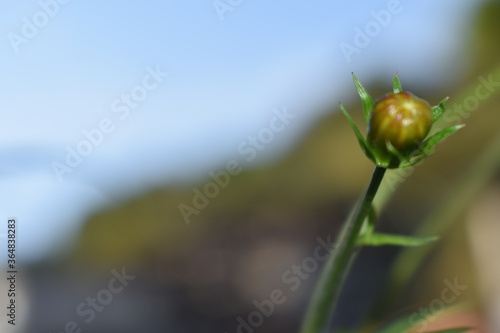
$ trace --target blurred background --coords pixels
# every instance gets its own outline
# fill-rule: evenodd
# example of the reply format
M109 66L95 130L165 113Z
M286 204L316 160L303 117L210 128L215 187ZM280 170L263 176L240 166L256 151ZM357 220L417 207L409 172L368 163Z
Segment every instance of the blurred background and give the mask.
M404 88L436 105L449 95L448 110L439 127L466 122L467 127L437 147L439 152L414 169L388 173L380 196L379 230L402 234L440 235L439 241L424 248L405 250L395 247L365 248L360 253L348 279L332 327L332 331L371 332L402 316L415 324L415 332L461 325L476 326L472 332L500 332L499 243L500 159L499 112L500 90L500 1L378 1L329 2L199 1L97 2L43 0L2 3L0 14L0 90L1 139L0 190L0 253L2 270L7 277L7 219L17 219L17 320L15 328L2 315L1 332L173 332L297 332L325 257L342 223L370 179L373 166L363 154L337 103L342 102L362 127L361 105L350 76L353 71L375 99L392 89L391 78L398 72ZM0 281L0 300L8 305L6 278Z

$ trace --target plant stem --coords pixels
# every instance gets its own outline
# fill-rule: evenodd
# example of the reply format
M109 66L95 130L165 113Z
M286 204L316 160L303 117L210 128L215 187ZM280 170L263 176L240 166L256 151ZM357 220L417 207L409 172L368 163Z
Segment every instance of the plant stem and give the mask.
M456 183L450 193L454 194L438 206L440 207L428 217L415 232L415 236L442 235L463 212L467 206L494 175L500 166L500 132L479 155L473 157L474 163L459 177L460 181ZM404 248L392 264L387 283L384 290L380 293L384 299L377 302L366 325L367 330L392 307L393 307L415 273L420 269L423 262L436 247L437 243L432 243L424 247L412 248ZM382 187L374 203L377 210L382 210L396 190L396 187L403 183L399 182L389 187ZM477 88L477 83L475 80L459 93L455 103L460 106L469 96L474 95ZM487 73L491 73L494 78L500 77L500 62ZM500 90L495 90L486 99L491 100L500 94ZM447 112L463 119L464 115L457 113L456 109L451 109ZM445 118L438 121L437 125L442 126L448 125ZM473 111L479 113L481 107Z
M460 181L453 187L452 192L454 194L438 206L440 207L428 217L424 221L415 233L417 236L432 235L440 235L445 234L446 230L460 217L471 203L492 179L500 166L500 132L478 156L474 156L474 163L459 177ZM432 243L427 246L416 248L409 248L405 249L398 255L391 268L383 297L383 301L377 303L377 307L372 310L372 322L380 317L394 305L407 286L411 279L421 267L424 262L436 247L436 243Z
M351 264L355 256L357 246L356 245L363 223L371 209L371 205L384 176L386 169L376 166L369 185L365 193L348 220L345 222L341 232L338 237L335 247L322 272L307 310L306 315L300 333L319 333L327 327L335 308L340 291Z

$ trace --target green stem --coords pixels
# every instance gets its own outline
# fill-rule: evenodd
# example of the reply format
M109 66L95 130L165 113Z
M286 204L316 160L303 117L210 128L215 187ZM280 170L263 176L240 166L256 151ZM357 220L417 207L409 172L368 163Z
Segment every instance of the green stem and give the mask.
M344 225L335 245L335 249L324 267L307 310L305 318L300 333L319 333L326 328L334 311L340 291L351 264L355 256L356 245L363 223L369 212L374 198L385 174L386 168L376 167L369 185L364 195L356 207L354 212Z
M415 233L415 236L441 235L448 229L460 214L463 214L465 208L477 195L491 179L500 166L500 132L478 156L474 156L474 162L469 169L464 172L451 192L455 194L449 197L444 203L440 204L438 209L422 223ZM432 243L424 247L403 249L393 264L389 276L385 289L381 292L382 298L372 310L371 318L364 327L368 329L392 307L394 306L416 272L420 269L422 264L438 243ZM395 192L397 186L402 185L401 181L389 187L381 188L374 203L377 210L381 211ZM459 93L455 103L460 106L469 96L474 95L478 84L475 80ZM495 79L500 77L500 64L497 64L492 70L488 71ZM446 111L457 117L464 117L454 109ZM446 117L440 119L436 125L447 126ZM490 100L498 96L500 90L496 90L487 98ZM480 108L473 112L479 112Z
M479 155L474 158L474 163L459 177L460 182L456 184L452 190L453 195L439 205L439 209L429 216L414 233L418 236L439 235L443 235L446 231L460 216L464 214L464 211L492 179L500 166L500 132L494 139ZM432 243L424 247L404 249L398 256L392 266L383 296L383 300L377 303L377 307L373 309L371 321L374 322L390 309L394 305L409 283L438 244Z

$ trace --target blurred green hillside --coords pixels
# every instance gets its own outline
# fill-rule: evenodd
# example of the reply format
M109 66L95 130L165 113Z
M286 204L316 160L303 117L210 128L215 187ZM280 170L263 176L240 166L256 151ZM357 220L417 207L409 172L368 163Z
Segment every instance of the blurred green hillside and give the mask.
M198 215L191 215L191 224L186 224L179 209L181 203L191 204L194 195L192 185L184 188L159 188L127 202L120 202L91 217L85 224L74 247L65 260L72 267L84 267L98 271L108 271L110 267L138 267L149 276L151 283L185 290L184 305L210 317L231 318L247 310L253 299L266 296L280 281L280 272L309 254L317 237L333 236L369 180L373 166L361 151L355 137L333 100L331 108L289 155L274 164L253 169L245 168L241 174L231 177L230 182ZM500 1L490 1L479 13L468 38L471 61L468 74L450 90L446 87L429 95L424 87L405 85L404 73L400 73L403 87L425 98L434 106L446 96L451 96L448 106L450 123L444 122L442 127L465 122L467 127L438 146L437 153L416 168L409 178L393 174L388 176L388 187L398 186L380 220L380 228L388 232L409 234L447 199L455 194L454 189L483 150L499 133L500 115L500 87L495 87L486 99L480 101L477 110L461 113L456 106L474 95L482 80L492 76L495 82L500 82ZM476 279L462 216L455 222L419 273L421 286L412 284L413 296L408 303L440 292L442 276L458 276L474 285ZM374 98L391 90L392 72L374 82L363 82ZM295 301L283 313L301 313L315 279L308 279L302 295L294 295ZM386 267L398 252L397 248L366 255L375 261L366 267ZM363 129L361 105L359 100L343 100L344 104ZM194 185L199 189L212 180L207 176L204 182ZM289 323L291 328L299 320L298 316ZM475 299L474 286L469 297ZM361 274L373 274L363 270ZM383 253L379 259L372 258Z

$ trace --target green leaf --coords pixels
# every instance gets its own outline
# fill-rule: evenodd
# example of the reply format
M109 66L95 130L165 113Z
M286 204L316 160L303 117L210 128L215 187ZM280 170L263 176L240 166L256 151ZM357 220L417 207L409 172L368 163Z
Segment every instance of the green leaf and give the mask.
M370 160L374 161L374 156L368 143L361 133L351 117L345 109L341 103L340 105L340 109L347 119L356 136L361 147L361 148L365 154Z
M376 331L376 333L399 333L404 332L409 329L413 326L408 318L408 316L404 316L394 321L387 326L381 329Z
M403 316L405 317L401 317L382 329L376 331L376 333L398 333L405 332L411 328L415 326L410 323L408 316ZM429 332L427 333L464 333L472 329L471 327L461 327L459 328L447 329Z
M432 120L433 124L435 122L444 114L445 110L445 105L449 98L450 97L447 97L441 101L437 106L432 107Z
M472 327L462 327L458 328L448 329L433 331L427 333L464 333L473 329Z
M387 245L412 247L424 245L435 241L439 238L434 236L430 237L424 237L420 238L408 236L390 234L378 233L369 233L362 236L358 241L358 245L369 246L383 246Z
M398 77L398 73L397 72L394 76L393 81L393 91L394 93L398 93L403 91L401 83Z
M459 125L451 126L436 133L425 140L422 144L420 148L414 156L418 156L423 155L428 156L432 148L437 144L457 131L465 126L465 124L461 124Z
M357 78L353 72L352 74L353 80L358 93L362 102L363 106L363 111L366 124L368 124L370 119L371 114L374 107L374 102L373 100L361 83Z

